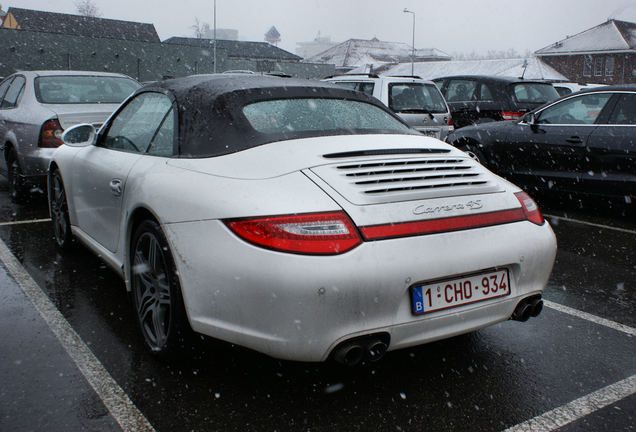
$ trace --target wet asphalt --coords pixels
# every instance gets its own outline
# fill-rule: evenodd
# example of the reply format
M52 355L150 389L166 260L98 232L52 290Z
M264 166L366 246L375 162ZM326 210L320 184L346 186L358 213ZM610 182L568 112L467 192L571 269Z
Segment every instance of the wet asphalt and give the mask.
M636 339L622 332L546 307L539 317L524 323L508 321L476 332L414 348L388 353L380 362L351 368L328 363L318 364L282 362L236 346L204 338L195 341L183 357L167 365L145 351L121 279L82 246L64 255L55 247L51 225L47 221L3 226L3 222L47 218L46 200L40 196L24 207L9 203L4 179L0 179L0 237L154 428L161 431L497 431L510 427L636 374ZM0 380L0 430L119 430L116 422L0 262ZM541 202L544 213L560 217L549 219L560 243L556 262L544 299L636 328L636 218L578 205L568 208L548 201ZM636 431L636 395L632 395L562 427L562 431ZM599 226L573 222L569 219L591 222Z

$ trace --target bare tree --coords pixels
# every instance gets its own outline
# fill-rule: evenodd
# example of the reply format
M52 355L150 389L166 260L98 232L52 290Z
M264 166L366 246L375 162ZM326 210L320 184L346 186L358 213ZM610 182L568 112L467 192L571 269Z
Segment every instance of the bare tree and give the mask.
M195 24L191 26L192 29L196 38L213 38L213 31L209 23L202 22L197 18L195 16Z
M75 3L76 9L79 14L84 16L95 17L100 17L102 16L101 12L98 7L94 4L92 0L76 0Z

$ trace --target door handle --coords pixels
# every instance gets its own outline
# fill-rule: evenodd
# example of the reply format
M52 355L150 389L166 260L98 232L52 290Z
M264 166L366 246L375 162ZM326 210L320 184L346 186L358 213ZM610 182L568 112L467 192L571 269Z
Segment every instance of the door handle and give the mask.
M580 137L576 136L571 136L571 137L566 139L566 142L574 144L579 144L583 143L583 141Z
M121 180L117 179L112 179L109 185L112 192L115 196L121 196L122 190L122 185Z

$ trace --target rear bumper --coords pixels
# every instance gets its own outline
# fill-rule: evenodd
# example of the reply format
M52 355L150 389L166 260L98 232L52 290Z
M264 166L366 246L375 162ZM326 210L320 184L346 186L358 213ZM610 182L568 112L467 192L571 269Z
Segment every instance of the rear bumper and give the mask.
M324 257L287 254L262 249L239 240L220 221L200 221L165 225L164 229L169 240L179 273L187 312L192 327L195 331L250 348L278 358L303 361L324 361L337 344L352 337L384 331L391 336L390 351L472 331L508 319L521 298L542 292L549 278L556 252L555 238L548 224L538 226L526 221L464 231L364 243L346 254ZM505 266L510 269L511 291L509 296L418 316L412 315L409 289L414 283L467 274L489 268Z

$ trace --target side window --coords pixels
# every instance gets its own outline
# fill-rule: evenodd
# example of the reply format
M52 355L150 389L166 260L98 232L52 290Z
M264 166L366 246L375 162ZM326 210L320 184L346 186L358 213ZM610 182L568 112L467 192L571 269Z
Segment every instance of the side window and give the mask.
M125 106L112 121L101 143L104 147L119 150L132 152L145 153L149 147L150 143L172 106L170 99L164 94L147 92L139 95Z
M537 123L544 124L593 124L596 120L603 108L611 97L610 93L595 93L570 98L549 107L542 111L539 115Z
M152 155L168 157L174 155L174 134L175 130L174 125L175 118L174 117L174 107L165 117L160 127L151 142L147 153Z
M459 101L468 101L472 100L478 82L471 80L451 80L447 88L446 93L446 100L450 102Z
M361 82L357 88L357 90L372 96L373 94L375 84L371 82Z
M636 94L622 94L611 115L609 121L610 124L627 125L636 125Z
M23 90L25 82L25 78L21 76L17 76L13 81L10 86L5 95L1 105L2 108L12 108L16 107L19 97Z
M11 83L12 79L8 79L1 83L0 85L0 101L1 101L8 88ZM0 104L0 108L2 108L1 102Z
M483 101L494 101L493 94L488 86L484 83L480 84L480 88L478 100Z

